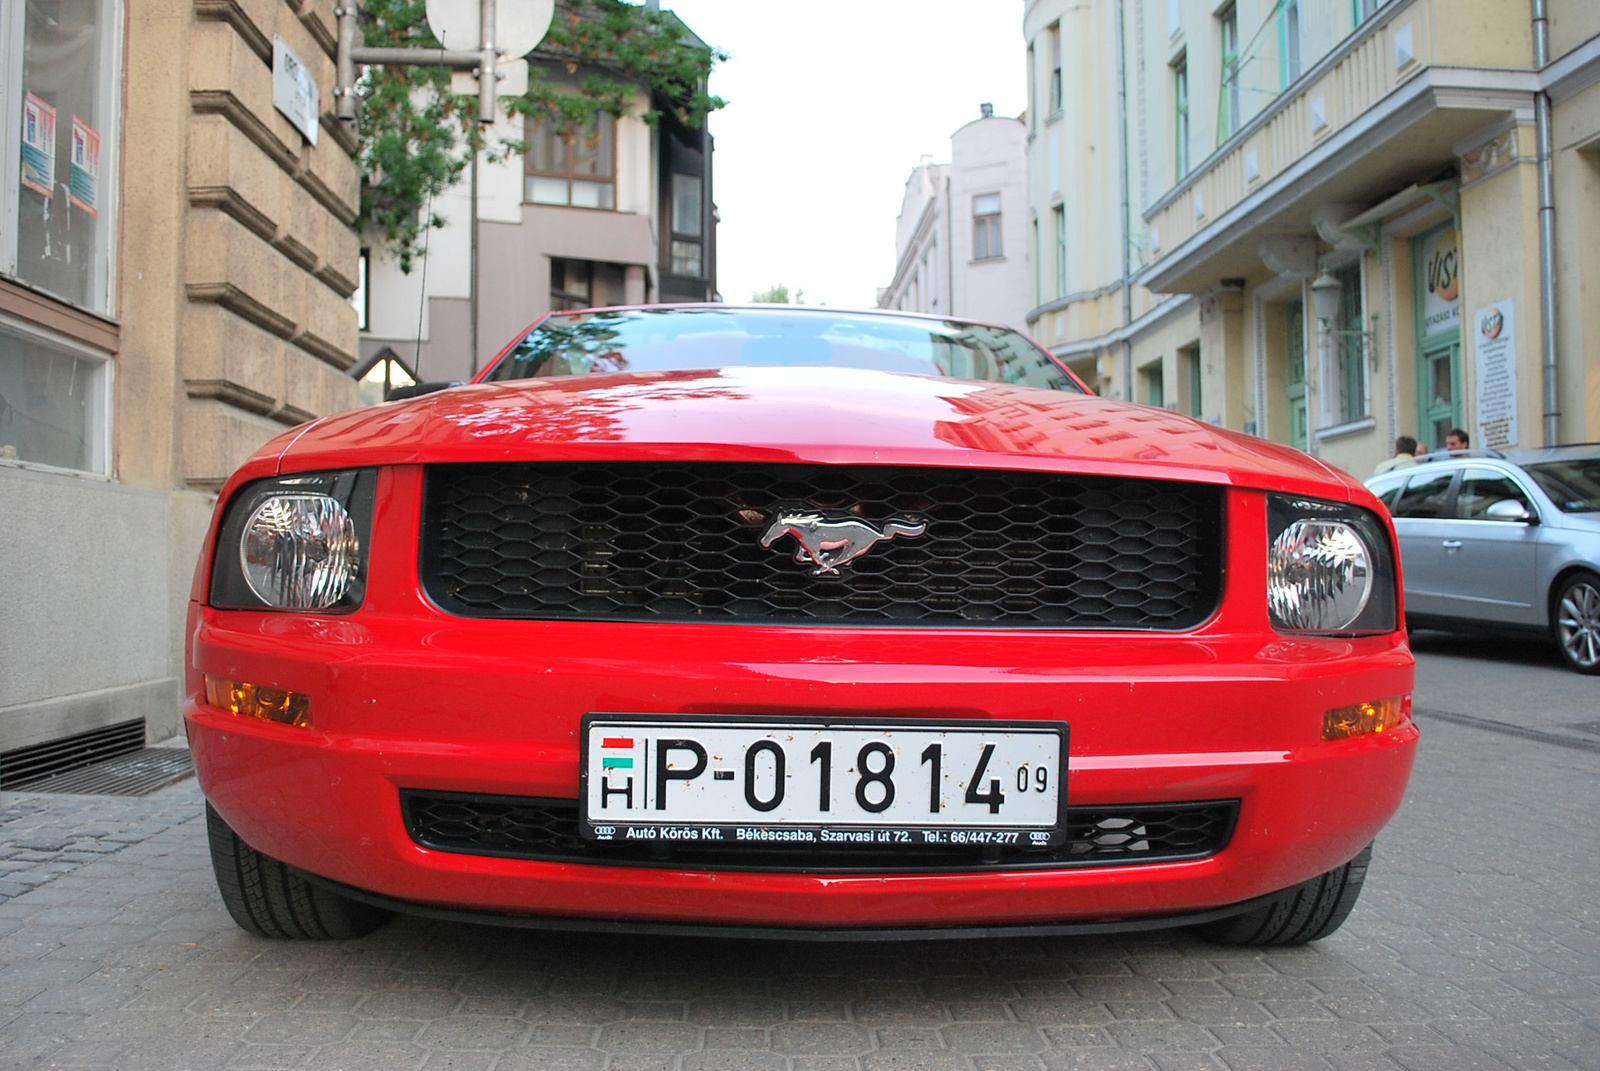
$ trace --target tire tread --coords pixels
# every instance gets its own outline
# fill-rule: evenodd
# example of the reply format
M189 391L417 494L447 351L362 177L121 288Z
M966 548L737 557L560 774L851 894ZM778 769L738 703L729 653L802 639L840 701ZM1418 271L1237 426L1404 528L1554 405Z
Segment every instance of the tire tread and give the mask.
M390 916L383 910L345 898L305 879L285 864L248 846L207 802L206 811L208 841L219 893L230 915L241 928L258 936L281 939L350 939L368 934Z

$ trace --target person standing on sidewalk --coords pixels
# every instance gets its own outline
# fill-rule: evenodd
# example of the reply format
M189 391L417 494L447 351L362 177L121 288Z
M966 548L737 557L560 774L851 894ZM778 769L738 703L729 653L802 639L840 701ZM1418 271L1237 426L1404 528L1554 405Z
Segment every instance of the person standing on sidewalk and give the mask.
M1415 463L1415 457L1418 447L1416 439L1408 435L1400 435L1395 442L1395 456L1380 463L1373 472L1374 476L1395 468L1401 468Z

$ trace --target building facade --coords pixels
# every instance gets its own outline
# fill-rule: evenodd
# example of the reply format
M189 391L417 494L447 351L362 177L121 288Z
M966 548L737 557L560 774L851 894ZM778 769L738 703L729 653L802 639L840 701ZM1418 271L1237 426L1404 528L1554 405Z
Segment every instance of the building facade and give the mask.
M1600 282L1600 8L1583 0L1551 0L1542 26L1522 0L1247 0L1204 5L1168 0L1030 0L1024 16L1030 68L1030 177L1037 265L1032 331L1103 392L1149 402L1304 448L1359 476L1367 476L1403 433L1438 448L1452 427L1467 429L1476 445L1511 448L1600 439L1600 307L1584 297Z
M332 120L334 6L326 0L269 0L243 5L194 0L41 0L0 8L0 786L19 762L85 732L157 740L180 729L183 623L195 562L217 491L235 466L267 439L304 420L356 404L357 323L349 298L356 288L358 177L350 135ZM275 105L275 70L300 70L285 112Z
M602 115L589 127L562 133L546 123L501 117L488 142L525 141L529 152L478 166L476 236L472 222L472 181L466 176L433 204L447 225L428 234L426 252L406 274L393 257L376 250L367 257L366 319L357 374L374 380L465 381L531 323L552 310L658 302L716 300L716 222L712 182L712 140L707 130L685 127L664 106L654 125L641 118L657 101L642 87L622 119ZM544 60L536 49L529 63L543 65L548 82L576 89L588 72ZM473 301L474 257L479 296Z
M948 315L1025 327L1031 271L1026 224L1026 127L1021 120L994 116L990 105L982 105L982 117L961 127L951 138L951 163L936 164L927 156L910 174L896 228L896 269L892 283L878 292L879 307Z

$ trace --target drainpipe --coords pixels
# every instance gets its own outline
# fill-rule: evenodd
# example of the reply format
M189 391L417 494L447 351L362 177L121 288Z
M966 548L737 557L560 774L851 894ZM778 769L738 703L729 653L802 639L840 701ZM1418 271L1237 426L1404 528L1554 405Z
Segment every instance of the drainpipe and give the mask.
M1544 445L1553 446L1560 442L1559 370L1557 337L1557 314L1555 224L1551 106L1549 94L1542 90L1535 94L1535 116L1538 160L1540 287L1544 409L1543 418ZM1549 64L1547 0L1532 0L1535 68L1542 70Z
M1127 88L1125 45L1125 0L1116 0L1116 32L1118 95L1118 118L1121 201L1120 231L1121 235L1123 367L1123 392L1125 401L1133 401L1131 325L1132 321L1131 272L1131 233L1129 223L1131 200L1129 164Z

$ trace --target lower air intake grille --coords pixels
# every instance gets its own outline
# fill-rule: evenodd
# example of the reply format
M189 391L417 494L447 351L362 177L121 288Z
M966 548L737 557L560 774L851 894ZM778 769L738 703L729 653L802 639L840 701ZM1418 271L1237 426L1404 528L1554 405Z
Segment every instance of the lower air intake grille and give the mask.
M1178 861L1206 857L1223 849L1231 837L1238 811L1238 800L1187 803L1069 808L1070 841L1053 849L921 847L887 851L870 847L829 849L753 846L728 847L598 844L579 837L577 801L524 797L401 790L401 805L411 839L424 847L447 852L555 862L667 867L683 870L740 870L817 873L892 873L1043 869Z
M858 626L1180 630L1200 625L1219 603L1222 575L1222 489L1211 485L1053 473L862 466L625 463L436 464L427 470L420 573L427 593L447 612L469 617L763 623ZM795 521L809 516L800 526L829 565L795 559L802 542ZM829 556L864 543L863 553L835 569Z

